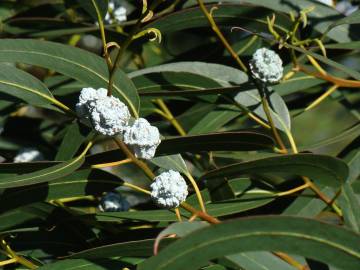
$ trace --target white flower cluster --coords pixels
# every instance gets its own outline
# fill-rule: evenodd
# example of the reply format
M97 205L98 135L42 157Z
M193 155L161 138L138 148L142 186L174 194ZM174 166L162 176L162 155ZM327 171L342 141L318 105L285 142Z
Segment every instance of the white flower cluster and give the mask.
M113 192L108 192L107 194L103 196L98 207L100 211L105 212L116 212L125 211L129 210L130 206L127 200L118 194Z
M109 11L107 13L105 17L105 21L112 23L121 22L123 22L127 20L127 14L126 16L127 11L125 7L120 5L120 6L111 1L110 3L109 1L109 8L108 6Z
M151 196L155 203L160 206L166 208L174 208L179 206L186 198L188 194L188 188L186 183L183 177L176 171L171 170L164 172L159 175L155 177L154 181L151 185Z
M137 158L150 159L155 155L156 148L157 148L161 141L160 136L159 130L155 127L150 125L150 124L145 118L140 118L135 121L133 125L126 128L123 137L124 143L128 145L132 149L134 153Z
M107 90L103 88L97 90L92 88L83 88L79 97L79 101L76 105L76 109L79 116L90 121L93 126L95 130L104 135L111 136L122 133L127 126L128 122L130 118L130 113L126 105L117 98L112 96L107 96Z
M40 161L44 160L44 157L40 151L39 151L35 148L24 148L19 151L19 152L14 158L14 163L19 163L36 161Z
M107 96L107 90L103 88L97 90L92 88L83 88L79 97L79 101L76 105L76 110L79 117L85 122L90 122L96 131L103 135L110 136L119 135L123 137L124 141L133 151L136 157L144 159L150 159L154 157L156 149L161 142L159 130L150 124L146 119L142 118L135 120L133 124L129 126L130 113L126 105L117 98L112 96Z
M282 60L275 52L266 48L260 48L254 53L252 58L250 62L250 68L252 73L254 77L260 80L265 83L276 83L282 78L283 74Z

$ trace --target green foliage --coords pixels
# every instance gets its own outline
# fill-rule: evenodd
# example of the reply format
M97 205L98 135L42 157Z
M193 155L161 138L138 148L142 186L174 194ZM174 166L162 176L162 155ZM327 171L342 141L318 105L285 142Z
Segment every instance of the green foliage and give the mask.
M181 269L232 270L236 269L251 270L329 269L358 270L360 265L360 153L360 97L359 10L346 17L333 8L314 0L272 1L197 0L169 1L117 1L49 0L15 1L5 0L0 3L0 159L0 269L107 269L172 270ZM148 160L137 159L133 145L122 142L122 134L108 137L95 133L95 120L82 118L78 106L80 90L87 87L108 89L108 94L118 98L127 106L131 114L128 126L141 116L159 129L161 140L154 157ZM180 172L188 185L188 197L177 209L160 209L150 197L153 178L168 169ZM284 75L280 83L269 85L262 84L253 77L248 64L253 53L262 46L276 51L283 61ZM41 158L16 164L21 150L30 148L41 153ZM127 20L117 19L120 4L126 9ZM150 131L143 129L139 141L146 145ZM117 208L113 212L105 209L109 206Z

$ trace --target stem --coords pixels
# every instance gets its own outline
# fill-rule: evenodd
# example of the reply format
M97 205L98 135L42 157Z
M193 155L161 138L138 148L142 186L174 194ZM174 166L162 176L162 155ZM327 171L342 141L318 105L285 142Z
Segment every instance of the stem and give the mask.
M121 185L128 187L132 189L146 194L151 195L151 192L142 188L127 182L125 182Z
M16 262L21 264L26 267L30 269L36 269L39 267L34 264L26 259L16 254L16 252L11 249L9 245L8 245L4 239L1 239L0 245L11 258L16 260Z
M198 201L200 205L200 207L202 211L202 212L206 213L206 209L205 206L201 193L195 180L190 173L187 173L186 175L190 181L195 191Z
M306 183L300 186L287 191L281 192L276 194L276 196L280 197L281 196L285 196L290 195L297 192L305 189L311 186L307 183Z
M103 168L117 166L130 163L132 162L132 159L128 158L120 161L119 161L107 163L97 164L91 166L91 168Z
M119 64L120 61L123 54L127 48L131 43L133 39L133 36L137 33L140 28L143 19L154 9L162 2L162 0L158 0L153 2L153 3L147 11L141 15L134 26L131 30L123 44L121 46L117 54L113 65L109 73L108 96L109 95L111 95L112 90L115 77L116 69L118 68ZM135 117L139 117L136 114Z
M212 224L218 224L222 222L216 218L209 215L208 214L201 211L199 211L190 205L184 202L181 205L182 208L190 212L194 215L195 215L204 220Z
M199 4L200 8L210 24L212 29L218 37L223 44L224 46L231 55L236 61L242 69L245 72L249 71L248 70L244 63L243 63L239 57L228 42L218 27L211 14L209 13L202 0L197 0L198 4Z
M293 266L299 270L304 270L308 268L304 266L288 255L284 253L280 252L273 252L273 254L289 264Z
M182 220L182 218L180 213L179 208L175 208L175 212L178 220L180 223Z
M326 98L338 89L339 86L337 85L333 85L324 93L318 98L314 101L308 106L305 109L305 111L312 109L318 105Z
M136 158L135 156L121 140L117 138L113 138L114 141L118 146L125 154L129 159L131 159L134 164L135 164L144 171L144 172L148 177L152 181L155 177L154 173L152 171L147 165L147 164Z
M166 117L165 117L174 127L179 133L182 136L186 136L186 132L180 124L173 115L172 113L162 99L157 99L156 102L162 110L164 113Z
M15 263L18 261L14 258L13 258L3 261L0 262L0 267L2 267L9 264Z
M262 104L262 105L268 121L269 123L275 139L278 144L282 150L285 150L286 148L274 124L271 114L269 106L266 95L264 93L261 100Z

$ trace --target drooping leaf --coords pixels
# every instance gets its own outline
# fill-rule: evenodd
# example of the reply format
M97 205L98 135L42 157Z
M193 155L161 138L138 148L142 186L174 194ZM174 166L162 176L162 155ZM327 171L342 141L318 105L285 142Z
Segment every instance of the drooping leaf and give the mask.
M65 135L57 153L55 157L55 160L60 161L71 159L76 153L84 141L92 135L90 134L89 136L89 130L88 130L83 126L82 126L77 122L73 123L67 127Z
M171 154L189 152L195 153L201 151L249 151L267 148L273 146L273 142L272 138L257 132L245 131L241 131L237 132L230 132L214 133L199 135L195 135L176 137L163 140L157 150L157 154Z
M195 74L213 79L223 86L229 86L232 84L241 84L247 81L248 79L247 75L242 71L225 65L193 61L195 62L180 62L160 65L143 69L129 73L128 76L132 79L134 79L147 74L163 72L182 72Z
M298 255L324 262L344 270L357 270L360 259L360 249L357 243L360 241L360 236L352 232L339 227L313 220L295 217L260 216L258 217L245 218L212 226L199 230L178 241L161 251L158 255L147 260L139 265L139 270L162 269L170 269L174 270L181 269L195 270L204 265L210 260L239 252L256 251L280 251ZM334 256L334 254L342 254L342 256Z
M343 161L329 156L306 154L298 154L294 155L284 155L235 164L223 167L209 172L200 178L209 180L209 179L226 176L226 177L237 176L248 174L257 174L262 173L282 175L297 175L306 176L325 186L338 187L347 179L348 173L348 167Z
M46 86L39 80L28 73L16 68L6 64L0 64L0 92L20 99L32 105L38 106L42 106L47 108L51 108L52 101L55 100L53 96Z
M80 167L83 163L85 159L83 155L79 156L66 162L63 162L57 165L52 166L48 168L40 170L30 173L10 177L0 178L0 188L10 188L36 184L50 181L67 175L71 173Z
M104 59L94 54L81 49L57 43L46 41L26 39L0 39L0 62L18 62L30 64L47 68L58 72L85 83L88 87L101 88L99 87L107 88L108 82L108 70ZM123 100L129 106L129 110L136 116L139 108L139 98L135 87L129 78L118 68L115 77L113 94Z
M87 196L89 195L96 196L101 196L103 192L110 191L121 185L122 181L115 176L104 171L91 169L82 169L69 175L52 181L15 188L5 189L0 196L0 210L4 210L10 208L14 208L34 202L54 200L63 198ZM8 207L4 207L4 205L8 205Z

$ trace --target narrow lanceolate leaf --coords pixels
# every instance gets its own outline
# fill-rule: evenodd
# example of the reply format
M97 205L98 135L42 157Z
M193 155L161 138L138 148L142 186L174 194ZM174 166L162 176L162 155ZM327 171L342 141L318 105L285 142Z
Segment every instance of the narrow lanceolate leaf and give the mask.
M69 256L69 258L77 258L92 259L107 258L121 256L125 256L144 257L153 255L153 246L156 239L147 239L145 240L126 242L108 245L102 246L95 248L86 250ZM163 243L165 246L174 241L174 239L165 239Z
M206 264L213 259L236 253L252 251L279 251L302 256L323 262L344 270L358 270L360 259L360 248L358 244L360 240L360 236L354 232L332 225L313 220L295 217L260 216L258 217L244 218L230 222L219 224L202 229L200 229L177 241L161 251L158 255L147 260L138 266L138 270L150 270L154 269L161 270L169 269L174 270L179 270L183 269L192 270L198 269ZM341 256L334 256L334 254L341 254Z
M240 253L223 257L225 258L221 260L222 263L231 267L239 267L240 269L253 270L271 270L275 269L288 270L294 270L295 268L279 258L273 254L269 252L248 252L244 253Z
M40 270L61 270L65 269L78 270L85 270L83 269L92 270L99 270L116 269L120 267L125 267L126 265L117 260L113 259L108 259L93 261L82 259L70 259L66 260L61 260L48 264L45 265L38 268Z
M80 125L78 121L77 121L66 127L66 132L58 151L56 155L55 160L61 161L71 159L76 153L80 147L83 142L85 141L88 136L92 136L89 133L89 129L82 125Z
M336 21L330 25L326 31L326 33L330 31L337 26L345 24L360 24L360 10L358 10L347 16L341 19Z
M47 68L61 73L84 83L88 86L96 88L102 87L107 88L109 76L107 66L104 59L94 54L81 49L57 43L46 41L26 39L2 39L0 42L0 62L18 62L30 64ZM113 95L118 97L124 101L134 116L138 116L139 104L139 98L135 87L130 79L119 68L115 75Z
M156 73L163 72L183 72L195 74L213 79L223 86L230 86L234 84L240 84L245 83L248 79L247 75L242 71L225 65L194 61L195 62L181 62L159 65L155 67L151 67L129 73L129 77L133 79L137 78L146 74Z
M308 154L297 154L295 155L284 155L235 164L223 167L209 172L201 177L204 179L210 180L209 179L221 177L229 177L252 174L258 174L263 173L277 175L291 175L306 176L318 183L325 186L338 187L347 179L348 173L348 167L343 161L329 156Z
M101 196L103 192L110 191L121 185L122 181L112 174L101 170L87 169L83 169L70 174L70 175L52 181L33 185L29 185L22 187L5 189L0 197L0 211L5 210L10 208L14 208L31 203L41 201L46 201L63 198L91 195L96 196ZM31 197L26 195L31 194Z
M17 176L2 178L0 180L0 188L9 188L18 187L35 184L46 182L65 176L71 173L80 167L83 163L85 159L83 155L70 160L48 168L30 173Z
M54 99L53 95L43 83L28 73L11 66L4 64L0 64L0 92L20 99L32 105L39 106L49 107Z
M348 227L355 231L359 233L360 231L360 207L359 209L360 202L359 198L355 193L350 183L346 183L342 188L342 191L338 200L341 208L343 212L345 223Z
M256 132L248 131L241 131L237 132L213 133L200 135L176 137L163 140L157 150L157 154L169 154L189 152L210 151L246 151L257 150L272 147L273 145L273 141L271 137Z

